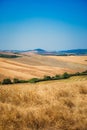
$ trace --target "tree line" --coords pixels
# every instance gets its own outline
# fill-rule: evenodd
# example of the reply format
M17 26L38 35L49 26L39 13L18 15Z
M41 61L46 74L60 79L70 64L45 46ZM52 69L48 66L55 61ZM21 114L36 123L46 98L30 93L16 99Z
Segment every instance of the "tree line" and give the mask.
M20 56L16 55L12 55L4 54L0 54L0 57L3 58L18 58Z
M3 79L3 80L0 84L4 85L5 84L11 84L24 83L35 83L39 82L44 81L56 80L67 79L73 76L83 76L83 75L87 76L87 70L82 72L77 72L73 74L70 74L66 72L61 75L49 76L45 76L42 78L33 78L29 80L22 80L15 78L12 80L9 78Z

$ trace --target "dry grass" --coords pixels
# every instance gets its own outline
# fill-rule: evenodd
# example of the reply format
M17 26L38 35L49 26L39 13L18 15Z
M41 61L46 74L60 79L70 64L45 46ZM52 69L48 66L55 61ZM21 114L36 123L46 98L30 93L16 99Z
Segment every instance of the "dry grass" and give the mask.
M72 73L73 71L66 67L67 68L63 68L47 65L38 65L40 64L36 65L30 65L30 63L33 63L33 61L31 62L29 62L29 56L28 59L25 60L29 63L26 63L26 64L15 61L14 60L16 59L10 60L12 59L6 59L0 58L0 80L4 80L3 79L8 77L13 79L14 78L25 79L29 79L35 77L43 77L45 75L50 75L52 76L57 74L57 72L61 74L62 73L67 72L65 71ZM18 61L23 60L24 62L24 59L20 58L19 57ZM35 60L34 62L35 63Z
M59 60L70 62L76 63L85 64L87 65L87 56L49 56L49 57Z
M24 84L10 85L6 85L0 86L0 130L86 130L87 128L87 80L78 81L80 80L78 80L74 81L67 79L69 80L57 81L52 81L44 82L33 84Z
M78 71L85 71L87 68L87 56L65 56L67 57L61 56L48 56L34 55L32 54L27 56L25 55L20 56L22 57L10 59L0 58L0 81L4 79L5 78L10 78L29 79L35 77L43 77L44 75L48 75L52 76L57 74L61 74L65 72L74 73Z

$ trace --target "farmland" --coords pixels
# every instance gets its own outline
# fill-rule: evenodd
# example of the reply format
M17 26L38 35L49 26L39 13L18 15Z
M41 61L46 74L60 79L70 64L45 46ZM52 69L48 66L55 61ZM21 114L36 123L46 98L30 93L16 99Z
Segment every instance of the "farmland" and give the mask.
M80 77L76 76L77 77L72 77L69 79L64 80L60 81L47 81L34 84L26 84L6 85L0 85L0 130L27 130L78 130L86 130L87 128L87 77L85 76Z
M28 79L36 77L43 77L44 75L48 75L53 76L57 74L63 74L65 72L71 73L80 72L87 70L87 56L64 56L66 57L62 56L61 57L59 56L44 56L33 54L26 55L22 54L21 53L20 57L16 58L10 58L12 59L6 58L0 58L0 81L4 79L5 78L11 78L11 79L15 78L24 79Z
M84 76L75 76L71 77L68 79L56 80L48 81L44 81L36 83L14 84L4 85L0 85L0 130L86 130L87 128L87 76L82 75ZM26 80L33 78L41 78L48 75L50 76L54 76L57 74L62 74L65 72L67 72L71 74L73 73L80 72L87 70L87 56L43 56L35 54L20 54L19 57L15 58L0 58L0 81L1 81L6 78L10 78L11 79L16 78Z

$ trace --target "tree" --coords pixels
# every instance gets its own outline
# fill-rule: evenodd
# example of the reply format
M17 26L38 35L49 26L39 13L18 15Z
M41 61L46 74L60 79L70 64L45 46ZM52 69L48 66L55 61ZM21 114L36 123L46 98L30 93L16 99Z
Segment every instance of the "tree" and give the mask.
M41 81L37 78L33 78L28 81L31 83L35 83Z
M66 71L62 76L62 78L66 79L70 77L70 76Z
M11 80L8 78L6 80L5 78L2 82L2 84L12 84Z
M44 76L44 79L42 80L50 80L53 79L49 76Z
M55 78L56 79L60 79L60 75L56 75Z

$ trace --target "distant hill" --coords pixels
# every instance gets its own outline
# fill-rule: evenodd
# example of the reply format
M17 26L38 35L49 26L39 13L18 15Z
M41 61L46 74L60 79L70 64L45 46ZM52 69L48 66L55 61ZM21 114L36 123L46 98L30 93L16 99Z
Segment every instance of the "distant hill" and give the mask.
M71 49L73 50L68 50L60 51L61 54L65 54L78 55L87 55L87 49Z
M76 49L68 50L64 50L60 51L62 50L58 51L49 51L39 48L38 49L30 50L1 50L1 52L5 52L18 53L24 53L29 52L27 53L31 52L36 54L45 55L56 55L60 56L61 55L65 56L70 55L87 55L87 49Z
M34 51L41 52L45 52L47 51L39 48L38 49L34 49Z
M47 53L47 51L39 48L37 49L35 49L32 51L38 54L43 54Z

